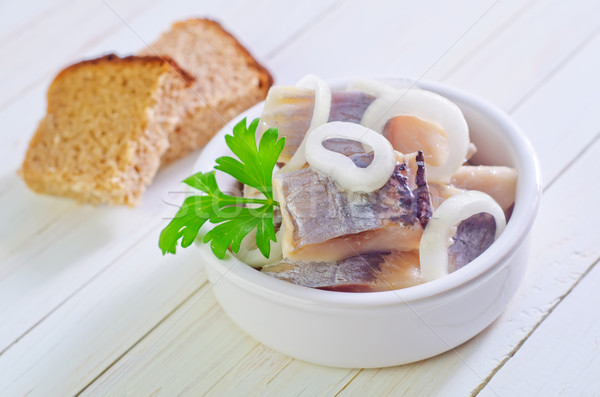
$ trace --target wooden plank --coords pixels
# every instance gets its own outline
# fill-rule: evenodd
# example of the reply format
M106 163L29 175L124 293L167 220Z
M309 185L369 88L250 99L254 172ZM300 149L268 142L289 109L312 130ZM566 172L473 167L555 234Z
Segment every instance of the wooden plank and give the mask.
M360 371L354 380L347 384L346 380L357 373L352 371L350 376L342 370L333 370L328 376L327 386L323 386L322 381L318 381L318 390L326 394L332 394L338 391L351 395L366 391L375 394L397 393L402 394L463 394L476 388L527 334L527 330L534 326L543 316L543 312L534 311L529 319L529 323L520 323L510 317L506 325L502 319L486 332L458 350L463 359L452 352L430 360L404 367L375 370ZM278 394L274 391L288 390L301 391L311 383L313 378L323 371L321 367L307 365L293 360L288 364L287 358L279 358L277 366L271 363L262 369L256 369L252 363L265 361L264 349L253 348L244 359L240 360L237 354L231 362L240 362L231 369L227 368L225 374L210 390L222 392L232 387L241 392ZM147 360L124 367L119 362L99 380L99 388L94 384L90 390L97 391L107 391L106 386L118 382L115 390L119 390L130 382L139 382L140 377L145 379L156 388L161 382L168 383L164 378L154 384L154 373L147 378L143 371L137 367L145 368ZM522 115L555 113L557 118L563 117L568 118L570 114L552 112L552 107L539 108L539 103L529 109L527 101L522 108ZM151 334L147 337L164 346L172 346L179 343L177 339L159 340L157 336ZM556 289L551 289L542 297L536 297L544 302L555 302ZM560 134L562 130L556 128L537 132L539 134ZM584 53L588 56L596 52L595 48L591 47ZM551 97L552 91L546 90L542 95ZM543 239L537 240L539 248L545 244ZM566 97L578 91L565 91ZM555 84L553 89L560 90L565 88ZM285 389L276 389L275 385L285 385ZM251 369L256 378L247 376ZM590 119L589 127L598 125ZM155 356L154 361L164 361ZM569 288L569 284L564 284L563 288ZM270 379L266 386L264 379ZM196 380L188 380L195 385ZM582 268L590 263L584 262ZM279 370L284 365L284 371Z
M541 86L532 97L528 97L525 103L517 107L512 114L523 130L530 138L537 151L543 155L540 159L544 182L550 183L560 175L565 165L565 161L557 161L558 158L572 159L592 140L599 130L600 116L596 106L600 83L597 72L600 68L600 59L597 55L600 51L600 31L580 50L574 54L564 66Z
M157 230L153 229L148 233L125 254L115 259L108 270L100 274L82 290L75 293L59 310L55 311L23 338L0 356L0 395L74 395L135 343L138 339L152 328L205 282L205 273L195 260L191 250L176 256L162 257L157 251L156 240ZM189 338L198 338L197 333Z
M0 308L6 307L5 311L0 310L0 351L4 349L18 337L110 262L113 257L124 250L152 225L159 222L161 214L172 209L160 201L166 192L177 188L173 181L179 181L189 174L194 155L162 172L145 196L143 207L135 210L120 208L97 208L81 207L67 200L40 196L31 193L22 182L18 180L11 166L17 167L25 151L27 128L33 129L36 122L30 117L23 117L31 103L40 111L43 105L43 87L40 87L0 115L0 123L12 126L13 144L0 147L0 156L5 155L1 179L0 203L5 210L0 212L0 221L5 226L0 232L3 239L0 245ZM149 13L136 19L136 25L131 27L143 37L156 37L160 28L152 21L162 20L168 27L173 20L160 19L161 9L156 6ZM144 42L126 26L122 31L91 47L88 51L94 52L120 42L121 47L139 48ZM162 12L171 16L191 15L190 4L182 2L164 4ZM254 21L246 17L243 23L238 12L222 7L233 15L232 24L244 30L235 33L241 35L255 29ZM261 44L261 35L255 36L256 49L266 53L280 41L271 41ZM305 8L307 18L330 4L323 1L319 7ZM286 40L285 25L273 25L281 31L277 40ZM286 35L293 35L301 19L288 25L291 30ZM38 272L38 278L28 278L32 271ZM62 277L56 277L55 272L62 270ZM229 20L224 10L220 17ZM267 10L258 8L259 16ZM105 219L114 219L109 226ZM268 3L263 3L261 7L268 8ZM69 279L69 288L63 285Z
M420 76L496 2L492 1L479 2L470 0L446 2L428 0L401 4L383 1L367 3L359 1L348 2L338 10L322 20L311 29L269 60L275 69L282 71L280 75L283 82L294 82L307 73L314 73L326 79L341 79L351 74L355 76L400 75ZM507 8L508 14L521 6L512 1ZM503 13L498 13L501 21Z
M42 0L32 0L27 2L27 7L23 7L17 2L12 2L6 1L0 3L0 42L4 42L13 40L25 31L34 29L40 23L43 18L47 18L65 7L68 7L73 0L52 1Z
M564 395L595 396L600 394L600 380L597 375L600 371L600 321L596 304L592 304L600 301L600 291L598 287L600 280L600 267L596 264L590 272L572 291L528 339L512 358L498 371L478 396L495 396L497 392L503 395L530 395L551 396Z
M470 371L470 368L457 368L465 364L457 360L455 356L449 354L440 359L445 360L443 363L433 360L428 361L424 363L432 363L431 367L423 369L418 367L412 371L417 371L422 382L407 390L412 391L419 390L418 385L426 390L440 390L441 379L445 379L446 384L442 386L452 385L453 379L449 380L448 377L454 378L454 382L462 382L463 379L466 379L466 384L470 384L471 381L468 373L463 377L460 375L464 375L462 371ZM278 359L276 355L271 358L274 360L273 365L269 371L273 375L272 379L269 384L278 384L282 388L287 387L296 390L302 390L302 384L306 385L311 383L312 377L320 373L321 368L308 365L305 366L300 363L292 362L287 365L285 364L287 359L283 358ZM40 325L34 329L19 342L6 352L4 356L0 356L0 360L4 360L5 356L18 348L18 352L24 353L37 346L36 341L46 338L50 339L55 338L59 335L63 335L70 332L73 328L60 328L61 334L55 334L52 332L53 328L42 328L46 324L56 324L55 319L66 315L62 308L67 308L67 304L72 303L76 299L70 299L60 308L54 312L44 321ZM231 362L226 363L218 363L217 371L210 373L215 376L224 376L224 379L230 379L234 374L228 370L232 367L233 359L240 358L248 363L252 362L252 357L257 357L253 354L264 354L256 346L256 344L241 333L237 334L233 333L229 335L225 335L224 340L233 342L235 347ZM493 351L496 355L488 355L494 359L486 359L484 364L480 367L473 363L472 357L468 356L468 361L470 366L478 371L478 377L487 373L489 367L495 367L503 357L504 348L508 346L508 350L513 347L511 340L508 340L506 345L502 345L502 349L499 349L496 343L500 345L506 341L498 337L490 342L490 338L485 342L478 342L480 345L472 344L465 345L464 349L471 354L475 355L476 352L469 350L469 346L474 346L481 351L489 353ZM104 359L103 352L93 353L98 350L95 346L84 347L82 343L72 345L78 349L71 348L68 341L65 341L58 350L61 354L76 351L78 358L84 357L91 362L97 361L105 364L110 362L110 358L118 355L109 355L109 359ZM350 378L340 372L330 372L326 371L326 376L316 384L320 386L325 385L318 391L334 391L338 390L346 384ZM118 311L113 305L113 313L105 316L104 319L106 322L118 327L128 339L131 335L123 331L131 328L131 323L122 320L124 316L123 305L121 300ZM542 308L542 312L534 312L527 316L528 321L524 321L524 329L516 328L521 325L518 323L519 317L513 318L513 323L510 327L504 328L505 332L517 331L517 338L522 338L527 335L527 327L539 320L544 313ZM57 367L60 368L63 363L60 358L61 356L58 354L50 356L40 364L36 364L46 369ZM385 383L387 379L402 377L403 372L390 369L389 374L389 378L386 378L385 371L378 372L376 378L378 383L380 382ZM115 278L108 277L112 272L113 266L105 273L108 278L101 278L103 286L97 286L98 289L92 290L97 294L106 291L106 286L115 281ZM538 300L546 305L541 307L548 307L547 304L556 298L552 295L557 288L551 288L542 296L535 296ZM56 384L46 379L43 372L36 371L34 366L32 375L36 375L40 380L40 388L35 390L44 390L44 386ZM218 321L212 332L222 331L224 328L226 332L231 332L231 329L236 329L230 324L226 327L227 321L222 319ZM85 337L88 341L94 338L98 333L98 324L92 322L93 327L86 328ZM369 371L363 371L357 378L358 381L351 382L346 390L350 392L353 385L359 386L362 384L364 388L366 383L360 383L361 376L368 376ZM198 391L205 390L206 385L202 383L196 384L191 383L183 386L184 388L190 386L190 390ZM168 344L171 339L168 335L156 334L155 337L159 340L162 347ZM17 380L17 386L13 389L8 390L25 390L18 388L23 386L25 380L30 372L22 372L24 375ZM542 245L543 240L537 240L537 255L541 255L540 252L547 248L544 241ZM192 366L196 363L197 356L186 356L184 361ZM554 269L554 274L547 277L564 277L564 269ZM260 385L247 381L242 387L252 390L253 387L260 387ZM137 371L139 366L143 367L142 363L146 363L146 359L139 361L134 361L133 371ZM128 359L134 356L126 355L123 360L119 362L117 366L113 367L116 371L117 367L122 368L120 363L129 363ZM215 388L207 390L223 390L227 383L217 384L210 386ZM568 277L558 287L565 287L571 285L573 280ZM25 371L25 361L19 361L16 366L18 371ZM95 306L91 305L81 308L81 312L92 313L91 318L94 313L89 310ZM81 376L80 372L75 371L74 376L78 382L82 383L81 379L87 378ZM579 269L583 269L587 265L589 265L589 261L580 260ZM39 328L49 332L50 335L36 333ZM567 205L566 199L553 204L555 205ZM92 284L90 282L81 293L87 293ZM125 341L120 346L121 351L125 351L127 344ZM391 385L391 390L398 390L391 381L386 384L389 386ZM423 379L434 380L432 384L428 384L424 386L425 382ZM192 375L188 373L183 377L187 380L192 379ZM553 254L565 252L555 247ZM484 350L490 343L494 343L494 348ZM214 364L214 362L203 362L203 365L208 366ZM303 368L305 371L301 376L295 377ZM458 390L465 390L464 386L460 389L456 383L454 387ZM198 370L196 366L195 368L186 368L186 371ZM142 327L133 333L143 333ZM65 376L66 372L61 370L59 376ZM545 226L552 230L552 224L548 223ZM407 379L417 382L413 377L404 377ZM173 356L162 356L172 361ZM88 378L99 372L88 373ZM581 242L590 244L591 236L588 240ZM574 182L567 187L574 189ZM152 348L151 352L153 355L157 348ZM572 222L580 221L576 216ZM262 379L271 379L271 378L263 375ZM401 388L406 388L410 385L404 384ZM559 160L565 162L569 159L564 158ZM208 370L203 367L199 370L205 371ZM535 303L532 299L527 304ZM169 281L175 284L180 281ZM9 361L1 361L4 363L12 363ZM434 363L438 363L441 365L436 367ZM6 378L1 378L12 380L8 375ZM179 325L174 328L179 331ZM181 346L175 346L172 348L181 348ZM14 369L10 374L16 374ZM486 338L484 335L477 339ZM311 34L308 32L303 38ZM574 215L570 211L567 215ZM479 358L486 356L479 354ZM107 379L115 380L114 378L108 377ZM346 58L346 61L351 60L351 58ZM301 54L295 56L301 58ZM285 67L282 64L281 71ZM522 114L526 114L526 110L524 110ZM574 223L570 226L574 229ZM551 258L548 254L545 258ZM26 357L32 358L31 354ZM497 354L499 350L501 351L501 354ZM73 370L72 366L67 368ZM168 385L166 387L177 387ZM222 313L218 318L223 317ZM152 323L149 321L146 326ZM498 332L493 335L500 335ZM210 305L214 306L214 301ZM207 310L211 309L207 305ZM75 327L71 323L70 327ZM214 350L209 350L209 352L214 352ZM446 378L444 374L449 374ZM526 108L525 103L522 107ZM104 377L99 380L102 382ZM297 59L290 57L288 59ZM214 320L214 317L208 316ZM124 389L128 391L133 389ZM287 368L292 370L286 371ZM148 339L144 339L144 343ZM448 390L452 390L451 386ZM131 344L131 339L128 343ZM550 111L548 108L546 112ZM142 292L135 292L136 294Z
M600 149L597 141L591 147L584 143L595 140L600 129L600 117L592 106L587 106L586 100L571 103L570 98L595 98L598 88L596 53L600 50L600 39L595 39L520 106L515 115L535 143L548 181L555 182L544 194L541 211L533 231L532 256L527 274L518 294L501 317L478 337L451 352L423 362L394 369L364 371L344 390L350 394L368 387L371 378L377 376L378 388L369 390L383 393L392 390L397 393L448 395L461 395L477 389L519 346L571 288L586 272L600 254L596 239L598 210L590 197L595 197L600 193L597 186L584 181L586 175L594 175L598 167L596 159ZM565 138L565 127L568 123L574 125L573 132L577 137ZM573 81L575 75L589 84L580 84ZM587 150L582 156L575 151ZM543 144L546 139L554 144ZM575 163L567 167L574 157ZM564 168L561 174L555 172Z
M0 230L0 237L5 237L0 245L0 363L6 366L11 353L24 345L32 349L47 335L34 333L41 324L52 323L57 315L64 317L66 312L57 313L57 308L73 300L81 289L88 290L90 282L100 279L109 290L116 280L105 281L101 275L114 273L112 265L137 241L152 230L152 253L159 262L161 258L156 243L160 229L155 228L163 216L172 213L174 202L181 202L181 196L174 198L168 192L182 190L174 182L188 175L195 159L194 155L162 171L144 198L144 204L134 210L123 208L95 208L79 206L67 200L33 195L16 176L12 168L18 160L12 153L26 144L23 131L16 129L8 132L15 140L12 145L1 145L8 155L3 161L0 189L0 219L5 227ZM118 327L126 341L117 348L118 352L98 350L96 345L90 345L88 351L78 349L80 358L87 355L94 357L103 363L110 363L161 319L165 312L155 311L150 306L147 321L139 329L125 321ZM309 20L332 3L321 2L312 7L289 6L297 13L280 24L272 24L278 31L277 39L261 41L264 36L254 35L258 51L269 52L275 45L302 28L305 18ZM136 32L156 36L162 27L155 22L160 19L167 28L173 20L163 18L177 12L181 18L189 16L196 5L181 1L162 5L137 18ZM43 89L39 87L39 96L30 95L22 102L10 108L11 112L2 112L3 124L21 128L32 125L31 119L23 116L29 110L28 101L34 101L40 109L43 105ZM141 47L140 38L127 27L97 43L91 43L87 50L91 53L118 43L122 46ZM219 15L227 27L231 12L231 23L244 29L233 33L240 35L255 28L255 20L224 4ZM175 288L191 279L198 270L197 266L177 273L178 282L157 273L155 282L166 288ZM191 293L184 295L165 295L161 303L172 309ZM90 372L82 367L74 380L85 379L89 381L103 369L102 365ZM57 356L41 357L41 367L50 368L57 364ZM42 379L38 391L54 387L59 383ZM263 2L257 9L257 15L263 16L269 8L270 2ZM27 361L20 361L14 370L26 372ZM148 284L144 294L150 293L157 285ZM56 339L64 338L64 331L57 330ZM85 306L90 311L94 311L94 302ZM74 356L64 355L61 359L72 360ZM92 327L86 331L95 330L101 333L102 329ZM114 314L120 317L119 311L113 306ZM57 377L71 375L62 372ZM25 385L16 381L17 388ZM10 379L8 374L3 381Z
M577 51L580 45L596 33L600 27L600 22L596 16L600 11L600 3L591 1L582 0L566 3L559 0L538 2L507 28L491 40L458 68L450 76L444 76L444 81L482 95L503 108L509 109L539 85Z
M166 395L238 395L262 395L301 394L312 395L319 394L332 383L345 383L351 379L356 370L351 370L322 367L292 360L263 346L244 333L231 322L218 305L208 285L199 291L170 317L152 332L151 337L145 338L87 389L82 395L123 395L134 390L136 394L147 395L159 390ZM235 363L245 367L245 373L238 377L238 371L233 374L229 371ZM296 381L290 384L288 376L292 376ZM165 362L169 362L169 370L165 372ZM274 376L281 373L289 374L285 377Z
M48 18L40 20L34 29L27 30L18 35L15 39L0 43L0 52L4 54L10 54L10 62L4 62L0 64L0 74L11 78L3 80L3 88L0 92L0 109L4 108L19 95L43 81L47 81L58 70L77 59L83 49L90 46L97 40L122 26L122 22L103 1L96 2L75 2L66 7L60 9ZM140 0L129 0L117 4L115 8L127 20L142 10L147 2Z
M160 259L160 252L157 245L159 231L155 228L174 212L173 206L165 204L164 200L173 204L175 197L168 192L182 191L182 187L172 182L182 179L189 174L194 159L190 158L167 169L157 178L154 188L147 192L144 203L134 210L128 208L80 206L68 200L37 196L23 188L10 195L7 201L2 200L6 208L12 208L15 212L3 211L2 216L6 222L4 231L10 236L2 242L0 265L0 352L7 348L24 333L66 300L80 288L104 270L150 230L154 230L154 241L153 254ZM42 213L38 219L32 216ZM180 193L175 199L182 198Z
M560 242L565 240L573 241L579 232L578 228L588 210L592 209L592 203L582 204L586 197L592 197L598 193L589 189L581 193L581 201L574 203L561 192L578 189L578 179L574 176L581 173L581 167L567 172L561 180L570 181L569 185L552 192L552 198L545 197L545 202L540 218L546 220L544 224L535 226L534 254L527 280L520 293L504 315L485 332L469 343L457 349L458 355L454 351L417 364L396 368L361 371L348 386L341 382L339 376L330 376L331 388L324 391L333 393L345 386L342 393L351 395L366 391L375 394L396 393L400 394L445 395L464 394L476 389L511 353L530 332L558 302L560 298L586 270L593 260L594 254L586 258L576 256L578 265L568 270L563 267L551 267L551 272L546 271L553 258L568 257L574 254ZM592 139L600 124L597 114L591 105L583 109L575 103L569 103L568 97L592 98L598 88L592 84L568 84L575 72L583 82L593 80L595 75L595 55L600 50L599 43L594 39L538 91L519 107L515 115L530 126L536 121L543 120L544 128L525 128L535 143L546 139L557 140L564 136L564 122L577 119L579 151L584 143ZM229 387L239 387L235 380L245 378L241 383L246 391L263 392L265 387L262 383L249 380L245 377L253 360L249 358L234 367L215 385L213 390L225 390ZM306 376L299 376L295 370L277 372L268 367L269 376L258 369L257 379L271 378L270 385L276 382L293 390L309 383L314 375L309 370ZM574 146L565 156L557 156L556 147L545 146L539 147L542 164L554 164L558 167L563 167L576 155ZM582 253L594 248L594 233L590 233L588 238L580 241ZM563 208L567 206L571 209L557 219L553 214L556 208ZM558 233L552 224L566 224L570 227ZM583 228L593 230L593 221L597 216L591 216ZM254 359L261 360L263 351L253 350ZM285 369L295 366L296 361L292 361ZM598 153L596 145L589 153ZM167 344L178 343L173 339ZM320 367L314 367L316 373Z

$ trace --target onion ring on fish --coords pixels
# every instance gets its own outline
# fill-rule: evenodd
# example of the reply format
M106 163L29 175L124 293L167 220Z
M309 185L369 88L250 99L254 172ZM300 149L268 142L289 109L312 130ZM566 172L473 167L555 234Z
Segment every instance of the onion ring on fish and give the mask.
M498 203L491 196L479 191L472 190L457 194L445 200L433 214L422 235L419 249L421 273L424 281L430 281L448 274L448 249L452 242L452 238L459 223L476 214L484 212L490 214L494 217L496 225L494 240L501 234L506 225L505 215Z
M382 187L388 181L394 170L397 163L395 153L389 141L375 131L355 123L345 122L330 122L316 128L306 139L305 156L311 167L331 177L343 188L356 192L372 192ZM373 150L374 157L371 163L365 168L358 168L351 159L342 154L328 150L323 145L323 141L331 138L342 138L354 140L370 146Z
M397 90L396 94L379 97L369 106L362 117L361 124L382 134L386 123L394 117L403 115L416 117L422 120L439 124L448 136L449 148L446 162L436 167L426 164L428 179L432 181L447 183L456 170L464 163L469 147L469 137L468 126L460 108L449 100L435 93L419 89L406 89L404 90Z
M314 129L328 121L331 107L331 90L325 81L314 75L307 75L296 84L302 88L310 88L315 90L315 99L312 119L309 127L300 145L292 157L286 165L282 167L281 172L290 172L302 168L306 162L304 146L307 138Z

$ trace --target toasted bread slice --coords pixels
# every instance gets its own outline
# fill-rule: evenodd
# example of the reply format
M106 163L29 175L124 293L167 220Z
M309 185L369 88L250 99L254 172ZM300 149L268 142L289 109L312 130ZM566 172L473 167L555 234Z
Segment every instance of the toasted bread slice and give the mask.
M182 97L194 79L166 57L142 57L134 56L123 58L111 54L103 57L74 64L61 71L51 85L47 95L47 112L30 143L21 171L24 180L36 192L73 198L81 202L94 204L137 205L145 189L151 182L160 164L160 159L169 146L168 137L186 109L181 106Z
M162 158L163 164L167 164L205 145L212 136L236 115L264 99L273 82L270 73L254 59L248 51L229 33L217 22L206 19L190 19L173 24L172 29L161 36L154 44L141 51L140 55L165 55L171 57L181 67L195 78L195 82L190 86L187 112L169 139L171 145Z

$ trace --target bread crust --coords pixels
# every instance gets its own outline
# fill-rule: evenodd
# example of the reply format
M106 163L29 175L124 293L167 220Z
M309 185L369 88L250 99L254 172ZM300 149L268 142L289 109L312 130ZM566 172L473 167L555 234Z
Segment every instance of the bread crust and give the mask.
M243 45L217 21L205 18L191 18L173 23L170 30L162 34L156 42L140 52L144 55L159 54L172 57L180 66L197 79L192 85L189 94L189 108L174 132L169 138L171 146L162 159L162 166L166 165L205 145L213 135L235 116L265 98L274 80L269 71L257 61Z
M185 109L182 99L194 80L189 74L180 68L170 58L154 56L132 56L121 58L112 53L98 58L82 61L67 67L56 76L48 91L47 112L30 142L20 173L31 189L39 193L69 197L83 203L134 206L138 204L146 186L150 184L160 165L160 158L169 147L168 138Z
M238 51L246 57L248 67L255 69L259 76L260 80L259 87L265 89L265 96L268 89L274 84L274 79L268 70L256 60L252 54L243 46L235 36L228 31L217 21L212 19L196 17L181 21L178 21L173 24L171 29L183 28L191 24L203 25L211 26L219 31L233 40Z
M54 79L52 84L63 78L65 74L73 72L82 67L93 65L99 65L103 63L108 62L115 64L137 63L148 64L154 63L161 64L172 69L176 73L185 81L186 86L190 85L196 80L193 76L183 69L169 56L149 55L132 55L124 57L120 57L112 52L99 57L83 60L70 65L61 70Z

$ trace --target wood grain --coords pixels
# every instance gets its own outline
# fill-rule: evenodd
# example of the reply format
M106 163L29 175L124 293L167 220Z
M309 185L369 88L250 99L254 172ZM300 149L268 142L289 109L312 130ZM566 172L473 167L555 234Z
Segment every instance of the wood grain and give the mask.
M126 0L89 3L54 0L25 8L2 2L0 8L0 37L0 52L11 55L0 66L4 78L0 92L0 118L4 141L0 148L0 375L0 395L70 395L83 390L85 395L200 395L468 395L482 390L483 395L522 395L597 394L599 325L590 302L598 299L594 286L600 276L596 263L600 255L596 230L600 216L593 200L600 192L592 177L598 170L600 119L598 111L600 33L599 4L593 1L484 1L362 2L357 0L316 2L230 0L225 2L153 1ZM57 70L76 59L110 51L133 52L150 42L175 20L201 13L221 20L271 69L279 83L291 83L310 71L334 80L350 75L410 75L443 81L478 94L511 113L538 149L546 184L542 208L533 232L531 263L523 284L504 314L480 335L453 351L412 365L374 370L325 368L294 360L263 346L239 330L219 308L192 249L164 259L155 247L158 233L180 198L177 181L188 175L194 156L163 170L138 209L80 207L67 200L37 196L27 190L15 174L30 136L44 112L46 88Z

